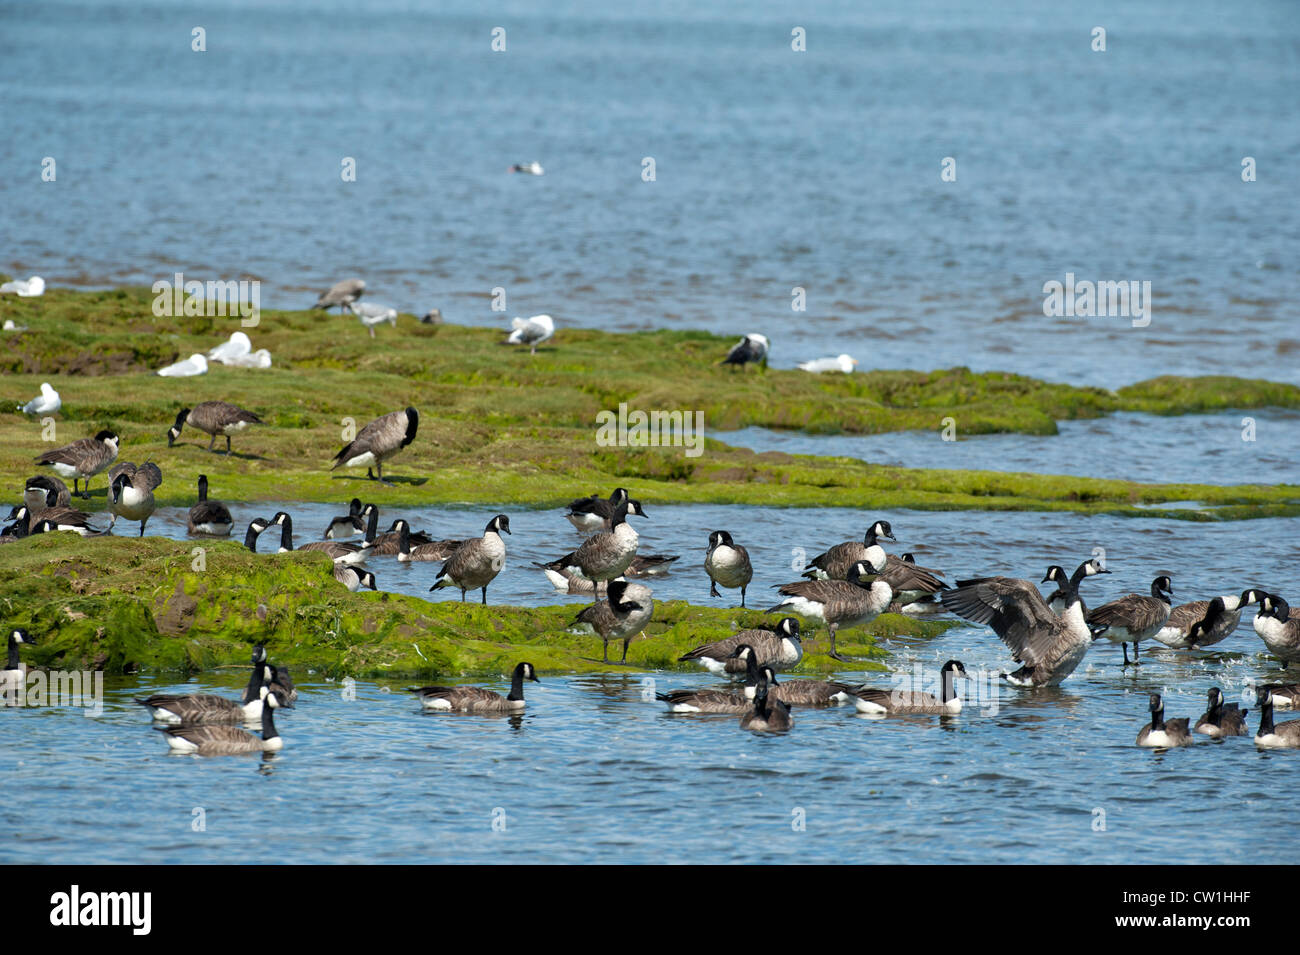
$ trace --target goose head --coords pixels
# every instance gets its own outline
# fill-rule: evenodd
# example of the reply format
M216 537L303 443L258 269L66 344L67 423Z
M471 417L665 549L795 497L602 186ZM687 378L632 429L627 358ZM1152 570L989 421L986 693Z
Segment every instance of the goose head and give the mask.
M168 446L172 447L176 439L180 436L182 429L188 418L190 412L190 408L183 408L177 414L174 424L167 432Z
M526 662L522 662L515 667L514 676L517 678L534 682L540 682L531 663Z
M498 535L502 532L507 534L511 534L510 527L510 522L508 516L504 514L499 514L490 521L485 530L485 533L497 533Z
M1252 604L1260 603L1266 595L1266 591L1256 588L1248 588L1242 592L1239 606L1243 608Z
M1069 579L1063 567L1059 565L1052 565L1047 568L1046 574L1040 583L1045 583L1054 582L1060 584L1065 584Z
M647 515L640 501L633 499L627 500L628 514L646 518Z
M892 541L897 541L893 535L891 526L888 521L875 521L868 529L864 538L864 543L869 546L875 543L878 538L883 538Z
M720 546L734 547L734 542L732 536L728 531L720 530L711 532L709 536L709 550L713 550Z
M847 581L868 589L873 582L867 579L881 573L867 560L859 560L853 565L846 576Z
M1172 582L1169 575L1162 574L1154 578L1151 585L1151 593L1153 597L1159 598L1168 602L1167 597L1162 595L1170 595L1173 593Z
M775 632L786 638L799 642L801 638L801 633L799 621L793 617L786 617L779 622Z
M115 452L119 450L120 440L118 435L111 430L105 429L100 431L95 435L95 439L100 442L111 446Z

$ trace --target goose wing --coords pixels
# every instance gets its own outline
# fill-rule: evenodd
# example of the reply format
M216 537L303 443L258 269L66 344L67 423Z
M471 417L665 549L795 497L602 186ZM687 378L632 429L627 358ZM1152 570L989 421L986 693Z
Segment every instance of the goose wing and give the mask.
M1189 631L1192 625L1204 619L1209 607L1209 601L1194 601L1179 605L1171 610L1167 622L1169 626L1178 628L1183 631ZM1099 612L1103 608L1097 608Z
M941 592L939 598L944 607L966 620L990 626L1010 649L1016 661L1032 667L1044 662L1061 625L1059 618L1048 606L1035 586L1027 580L1001 577L974 580L963 586Z
M1101 627L1116 625L1127 628L1132 631L1139 631L1162 625L1170 612L1167 604L1153 597L1136 594L1130 594L1092 610L1086 620L1090 625Z

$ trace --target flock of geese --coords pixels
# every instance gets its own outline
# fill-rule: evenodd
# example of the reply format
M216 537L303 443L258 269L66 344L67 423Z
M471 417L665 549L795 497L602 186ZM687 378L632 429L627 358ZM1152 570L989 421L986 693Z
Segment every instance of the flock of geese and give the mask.
M830 681L777 681L777 674L803 659L800 619L820 621L828 630L830 656L846 662L835 646L839 629L864 626L886 611L915 615L947 613L993 629L1020 667L1003 675L1010 684L1026 687L1057 686L1069 677L1098 639L1122 645L1124 666L1139 664L1139 644L1153 640L1173 649L1201 649L1219 644L1234 632L1246 607L1257 606L1253 627L1268 650L1286 664L1300 662L1300 614L1280 595L1256 587L1173 606L1171 574L1156 574L1147 593L1131 593L1088 610L1080 591L1087 580L1111 573L1098 559L1085 560L1070 574L1059 564L1048 567L1041 583L1056 585L1046 598L1032 581L999 575L946 581L944 573L885 551L882 541L896 541L888 520L871 522L862 539L838 543L809 560L801 579L774 587L781 599L766 611L779 616L773 627L748 629L683 655L718 676L744 682L739 688L674 691L658 696L674 712L739 713L742 727L758 731L785 731L793 725L791 707L849 704L870 715L953 714L962 708L957 682L967 674L960 660L945 663L939 695ZM606 663L610 641L621 642L623 663L630 643L654 617L653 591L643 580L668 572L680 556L639 553L640 539L628 518L647 518L646 506L619 487L607 498L593 495L572 501L563 515L586 539L569 553L535 565L558 590L594 599L572 623L600 636ZM505 513L490 517L481 536L466 540L436 539L399 516L380 534L378 507L357 499L314 540L296 547L329 554L334 578L351 590L378 587L367 561L382 556L440 564L429 590L459 589L462 602L475 590L486 606L488 588L505 567L510 521ZM201 754L269 750L280 746L272 710L293 705L279 673L259 650L250 684L239 703L204 696L145 700L155 717L167 723L263 721L261 738L232 728L190 736L169 729L172 748ZM110 530L119 518L138 524L142 536L163 474L157 463L117 462L118 436L105 431L36 457L87 498L90 478L108 470ZM67 486L43 473L30 478L0 540L58 531L98 534L88 514L73 507ZM1245 713L1215 687L1201 720L1165 719L1160 695L1151 696L1151 721L1139 734L1138 745L1162 748L1187 744L1195 731L1213 737L1245 735ZM370 478L383 481L383 462L415 439L420 418L415 408L407 408L373 420L333 457L333 467L367 467ZM415 690L424 709L511 714L524 708L523 682L538 680L533 666L519 663L507 696L476 687L422 687ZM722 596L718 587L738 592L742 607L755 572L748 551L727 529L710 532L703 563L712 598ZM209 452L220 435L228 440L260 419L229 403L212 401L181 411L166 437L172 446L186 424L210 435ZM1260 728L1254 739L1261 747L1300 747L1300 721L1274 724L1273 709L1300 706L1300 683L1259 687ZM226 505L209 498L207 476L201 476L187 528L195 536L229 537L236 525ZM280 553L295 550L293 517L284 511L248 522L244 544L255 553L260 536L278 527ZM21 666L17 648L31 638L16 630L10 637L8 681Z

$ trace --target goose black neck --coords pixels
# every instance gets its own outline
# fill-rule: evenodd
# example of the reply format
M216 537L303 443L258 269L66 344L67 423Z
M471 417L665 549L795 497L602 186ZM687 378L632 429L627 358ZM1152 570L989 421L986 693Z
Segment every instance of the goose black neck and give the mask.
M955 687L956 671L950 670L944 670L941 674L942 681L941 698L941 702L946 704L956 697L956 685Z
M287 516L283 519L282 525L281 540L280 546L283 551L293 551L292 534L292 527L291 518Z
M8 649L7 670L20 670L19 644L11 632L8 641Z
M1078 587L1082 580L1087 577L1088 566L1086 563L1079 566L1069 579L1068 589L1077 591ZM1059 587L1062 592L1067 591L1067 585L1064 583L1059 583Z
M253 668L246 691L246 695L249 701L258 699L263 681L264 672L266 665L262 660L254 663Z
M1151 732L1163 731L1165 728L1163 701L1158 708L1152 711Z
M398 530L399 548L399 554L409 557L410 549L409 529L405 523L401 523Z
M755 685L759 682L760 670L756 654L751 650L746 659L746 682Z
M270 694L263 700L262 715L261 719L262 725L262 736L264 741L269 741L279 735L273 720L274 707L270 704Z
M511 689L507 697L508 700L515 701L520 701L524 699L523 690L523 685L524 677L522 668L517 667L513 675Z
M1158 581L1153 581L1151 587L1151 595L1157 599L1167 604L1171 602L1169 597L1162 592Z
M1258 735L1264 736L1272 734L1274 730L1273 702L1270 693L1265 696L1264 701L1260 704L1261 720L1260 727Z
M198 481L198 502L203 503L207 501L208 485L207 478L201 475Z
M244 544L251 552L256 552L256 544L258 536L258 531L254 525L250 524L246 533Z
M365 542L369 544L373 544L377 534L378 508L374 508L369 513L364 538Z

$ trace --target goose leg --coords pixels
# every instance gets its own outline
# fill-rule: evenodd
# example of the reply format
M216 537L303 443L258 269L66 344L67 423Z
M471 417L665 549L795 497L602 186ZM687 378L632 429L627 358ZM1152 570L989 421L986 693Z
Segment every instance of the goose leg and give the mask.
M831 650L829 656L834 659L844 662L849 662L849 658L837 652L836 647L836 635L837 625L830 623L829 628L831 646Z
M481 602L483 606L486 606L486 584L482 589L482 600Z
M717 588L716 582L710 575L710 581L711 585L710 590L710 597L720 597L721 595Z
M631 636L624 639L623 646L623 651L622 656L620 662L625 663L626 661L626 657L631 638Z
M608 663L608 643L607 638L603 644L602 662Z
M215 439L217 434L214 432L211 436L210 442L208 450L211 453L214 449Z
M466 602L466 588L461 588L462 597L460 602Z
M1124 657L1123 666L1127 666L1131 665L1127 652L1127 644L1121 643L1122 648Z
M227 446L227 455L231 454L232 447L231 446L231 436L226 434Z
M744 608L745 606L745 599L746 585L741 585L741 607Z

